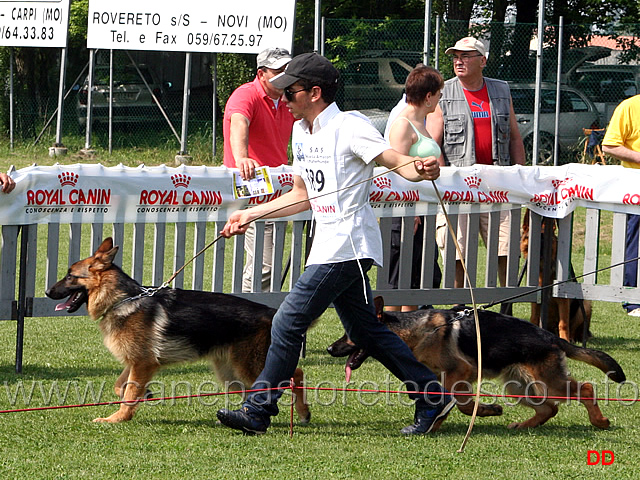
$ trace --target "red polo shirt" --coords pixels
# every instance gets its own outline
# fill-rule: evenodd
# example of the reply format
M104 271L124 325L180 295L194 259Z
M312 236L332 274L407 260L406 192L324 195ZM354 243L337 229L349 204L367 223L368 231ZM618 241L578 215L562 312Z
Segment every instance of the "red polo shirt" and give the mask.
M278 109L273 101L265 92L257 77L253 81L240 86L230 96L225 106L223 124L224 150L224 165L235 169L236 163L233 157L230 145L230 129L231 115L238 112L250 120L248 153L250 158L257 160L261 166L275 167L288 164L287 151L293 124L295 120L291 113L282 100L278 101Z
M463 90L471 111L474 123L474 135L475 143L476 163L493 165L492 152L492 134L490 101L486 84L486 82L481 89L477 91L471 91L464 89Z

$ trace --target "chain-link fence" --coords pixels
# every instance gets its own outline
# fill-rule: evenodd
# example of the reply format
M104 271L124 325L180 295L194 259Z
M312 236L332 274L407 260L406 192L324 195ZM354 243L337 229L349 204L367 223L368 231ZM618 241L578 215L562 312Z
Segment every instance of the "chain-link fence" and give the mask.
M185 54L161 52L138 52L114 51L111 66L109 51L102 50L95 53L93 77L91 133L88 146L106 148L109 144L109 120L112 126L111 139L113 148L165 148L177 152L180 148L180 140L184 95ZM54 144L56 137L60 50L54 49L30 49L47 51L58 63L45 80L38 77L40 69L28 64L24 59L38 59L40 52L16 55L13 81L14 137L17 145L38 143L45 148ZM211 68L213 55L192 54L191 79L188 115L188 145L199 148L205 157L211 157L213 136L213 92ZM62 143L72 151L87 147L87 107L89 102L88 57L81 60L72 58L67 67L62 128ZM5 78L1 115L3 137L9 138L9 79ZM113 84L112 108L110 113L109 104L111 71ZM216 113L219 117L222 111L218 108Z
M620 32L605 36L594 35L590 25L570 25L562 28L548 24L545 29L539 125L540 163L553 163L555 139L556 79L561 81L559 144L559 162L582 160L587 138L583 129L595 130L605 127L615 106L623 99L636 94L640 87L640 67L631 55L638 47L633 36ZM423 61L424 20L371 20L326 18L324 24L324 53L341 71L343 84L337 98L341 108L364 110L379 128L384 128L387 113L401 97L406 77L416 64ZM114 51L113 148L165 148L179 151L182 120L185 53L137 52ZM530 160L532 150L536 68L536 24L487 23L470 27L464 22L437 22L433 19L429 63L439 69L445 78L453 77L451 58L443 52L463 36L473 35L483 40L490 51L484 75L509 81L520 128ZM31 144L37 139L45 148L55 142L59 62L60 52L55 49L17 49L14 76L14 132L17 143ZM217 60L218 98L215 117L220 121L225 100L234 88L252 78L255 73L255 55L193 54L187 141L189 150L198 149L202 159L212 158L212 143L221 144L221 128L213 129L214 108L212 66ZM85 147L87 89L86 83L87 50L69 50L63 122L63 143L72 151ZM100 51L96 53L91 146L106 148L108 144L108 87L109 51ZM2 137L9 137L9 48L0 49L0 68L5 79L0 114ZM165 114L158 107L141 79L141 74L155 94ZM561 62L561 70L558 76L558 58ZM559 57L557 46L562 45Z
M548 24L545 31L540 95L539 138L539 164L553 164L556 130L557 82L561 83L558 136L559 152L557 162L601 160L592 156L589 133L595 136L606 126L615 106L622 100L640 92L640 68L629 54L629 45L634 43L634 36L621 34L604 36L594 35L589 25L554 26ZM378 128L384 128L387 113L401 97L407 75L416 64L423 61L424 33L423 20L389 20L325 19L325 54L341 69L343 82L338 101L343 108L363 110ZM432 28L431 49L428 53L429 63L438 68L446 79L453 77L452 58L443 52L462 37L473 35L484 42L489 52L485 75L510 82L514 107L529 163L533 153L537 42L537 26L533 24L488 23L470 28L463 22L434 22ZM558 44L562 47L558 56Z

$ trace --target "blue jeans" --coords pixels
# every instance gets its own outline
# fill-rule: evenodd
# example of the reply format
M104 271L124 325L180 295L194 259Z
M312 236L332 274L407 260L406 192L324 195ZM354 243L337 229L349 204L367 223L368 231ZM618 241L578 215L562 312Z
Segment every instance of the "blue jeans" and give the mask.
M627 224L625 248L625 261L639 257L638 256L639 237L640 223L640 215L632 214L627 214ZM638 260L627 263L625 263L624 267L623 286L637 287L637 276ZM624 307L628 312L640 307L638 304L631 304L625 303Z
M399 379L406 384L409 391L423 392L427 391L434 392L427 395L416 393L408 395L416 401L416 409L427 409L443 403L442 388L433 372L417 360L407 345L377 319L370 285L366 273L371 267L373 262L370 258L358 261L354 260L338 263L308 266L282 304L274 317L271 332L272 337L264 368L252 387L254 389L288 386L297 365L304 334L313 321L321 316L332 303L349 337L378 360ZM275 416L278 412L277 401L282 393L281 389L250 393L244 405L251 412L263 416Z

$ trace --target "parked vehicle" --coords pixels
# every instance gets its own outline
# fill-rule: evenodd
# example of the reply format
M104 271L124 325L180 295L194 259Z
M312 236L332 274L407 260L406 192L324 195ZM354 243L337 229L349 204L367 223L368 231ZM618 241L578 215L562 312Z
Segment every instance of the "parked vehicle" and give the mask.
M413 68L402 60L398 58L380 57L362 58L351 61L341 73L343 88L341 103L344 110L379 109L389 111L393 108L402 96L406 78Z
M366 116L372 124L380 133L384 135L386 124L389 117L390 111L383 110L379 109L364 109L358 111Z
M154 100L151 92L155 95L159 102L163 102L163 89L150 69L142 63L137 67L149 86L148 89L134 65L113 66L113 115L112 120L114 124L147 122L162 120L162 115L160 109ZM94 72L92 94L92 115L94 123L107 123L109 112L109 66L105 65L94 66ZM77 97L77 114L80 127L86 127L88 92L88 76L80 87Z
M584 93L572 87L562 86L561 89L559 130L558 135L559 153L561 154L577 144L584 136L583 128L591 128L599 126L599 114L595 105ZM555 134L556 85L543 83L540 98L539 135L539 148L538 165L553 165L554 158ZM533 155L533 138L535 95L535 84L510 84L512 99L518 125L524 143L527 162L531 162Z
M623 100L640 93L640 65L586 65L578 68L570 78L570 84L581 90L593 101L600 113L603 120L603 125L607 124L616 106Z

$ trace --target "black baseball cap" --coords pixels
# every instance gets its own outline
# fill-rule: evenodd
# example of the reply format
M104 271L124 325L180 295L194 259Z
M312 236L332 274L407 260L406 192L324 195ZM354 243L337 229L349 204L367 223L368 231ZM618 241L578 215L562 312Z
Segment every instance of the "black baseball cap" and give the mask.
M270 81L274 87L281 89L285 89L301 79L322 84L326 84L337 83L338 77L338 72L331 62L324 57L314 52L297 55L288 63L284 72L274 77Z

